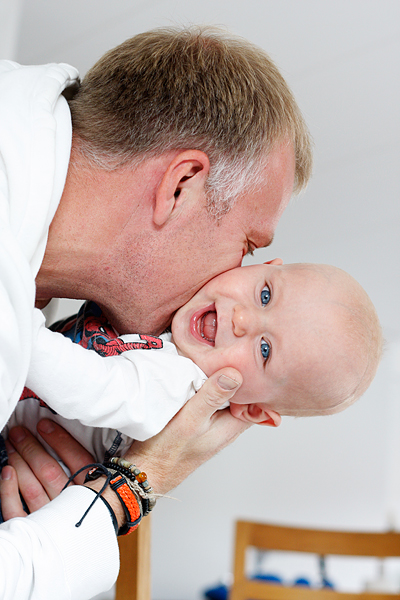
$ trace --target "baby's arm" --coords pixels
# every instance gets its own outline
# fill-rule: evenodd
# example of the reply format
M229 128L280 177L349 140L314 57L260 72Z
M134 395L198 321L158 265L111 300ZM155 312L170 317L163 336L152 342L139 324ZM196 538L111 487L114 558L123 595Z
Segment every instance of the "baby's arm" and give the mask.
M85 425L117 429L130 437L142 441L158 433L202 384L206 377L193 362L177 355L168 342L163 350L128 350L117 356L102 357L94 351L85 349L59 334L45 328L43 314L35 310L35 328L36 332L29 374L26 385L57 413L69 419L77 419ZM130 335L119 338L128 342L135 337Z

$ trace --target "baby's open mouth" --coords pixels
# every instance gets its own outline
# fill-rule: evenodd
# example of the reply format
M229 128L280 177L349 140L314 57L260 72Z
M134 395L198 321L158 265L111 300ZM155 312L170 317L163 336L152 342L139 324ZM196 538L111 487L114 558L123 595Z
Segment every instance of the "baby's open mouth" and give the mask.
M205 340L210 343L215 344L215 340L217 329L217 315L216 311L209 311L204 313L200 319L199 326L199 332L201 336Z

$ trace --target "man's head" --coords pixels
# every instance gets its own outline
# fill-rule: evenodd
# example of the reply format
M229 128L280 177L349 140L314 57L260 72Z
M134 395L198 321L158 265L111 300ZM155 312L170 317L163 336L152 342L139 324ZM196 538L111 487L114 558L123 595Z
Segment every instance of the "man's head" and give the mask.
M70 102L74 132L70 168L62 200L51 227L44 263L37 279L38 296L83 297L95 300L120 332L158 333L168 324L174 311L185 303L202 285L221 272L238 266L247 252L271 243L277 223L293 192L306 184L311 172L311 146L307 129L287 84L264 52L246 41L210 28L162 29L138 35L106 54L86 75L78 92Z
M82 150L98 164L109 169L177 149L198 149L208 156L210 168L206 184L209 211L216 216L222 215L243 192L253 190L260 182L268 153L277 143L287 139L292 143L295 154L295 191L299 191L307 182L311 171L311 149L308 131L297 105L286 83L276 67L264 51L244 40L212 27L194 27L186 29L158 29L137 35L105 54L86 75L78 93L70 103L74 133L79 136Z
M280 415L303 416L333 414L349 406L367 389L377 369L382 349L382 335L374 307L364 290L351 276L339 269L325 265L299 264L283 265L277 260L269 264L238 268L227 272L213 279L176 313L172 323L173 338L180 353L192 359L208 376L223 367L230 366L239 370L243 377L243 384L231 402L231 411L237 418L273 425L279 425Z

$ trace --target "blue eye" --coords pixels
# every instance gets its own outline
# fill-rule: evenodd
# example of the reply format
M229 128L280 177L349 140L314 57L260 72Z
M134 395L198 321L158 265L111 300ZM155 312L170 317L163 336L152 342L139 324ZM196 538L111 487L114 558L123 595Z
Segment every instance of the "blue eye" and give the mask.
M267 359L269 356L271 349L270 345L266 342L263 339L261 342L261 353L264 359Z
M269 302L271 298L271 293L269 288L267 287L269 286L266 286L262 289L261 294L261 302L263 305L267 305Z

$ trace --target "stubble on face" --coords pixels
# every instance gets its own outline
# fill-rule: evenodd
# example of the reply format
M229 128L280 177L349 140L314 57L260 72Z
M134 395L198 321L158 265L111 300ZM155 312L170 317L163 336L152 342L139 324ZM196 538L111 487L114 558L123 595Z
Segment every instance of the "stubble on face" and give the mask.
M243 257L250 249L267 246L271 243L277 223L289 201L292 192L294 176L294 155L292 146L283 141L270 152L264 171L262 182L255 191L243 195L228 213L218 221L208 213L205 194L201 203L191 207L190 211L183 213L182 219L159 231L149 231L144 235L140 232L132 237L130 248L120 248L118 262L109 271L110 283L102 299L102 307L114 326L122 333L132 331L158 335L171 321L174 312L188 301L204 284L217 275L240 265Z

